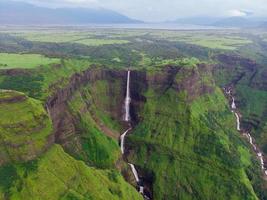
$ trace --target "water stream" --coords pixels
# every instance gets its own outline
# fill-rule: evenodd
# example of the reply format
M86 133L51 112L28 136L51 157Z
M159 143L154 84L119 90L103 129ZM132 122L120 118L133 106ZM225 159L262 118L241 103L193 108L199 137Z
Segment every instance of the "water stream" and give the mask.
M232 99L231 107L231 111L235 114L236 119L237 129L238 131L247 137L248 141L257 155L258 159L260 160L261 168L266 176L267 174L267 168L266 170L264 161L263 157L263 153L260 150L256 145L253 140L252 136L247 132L243 132L245 131L241 130L240 123L240 115L237 111L237 107L235 102L235 98L233 96L231 92L231 88L227 90L225 90L227 95Z

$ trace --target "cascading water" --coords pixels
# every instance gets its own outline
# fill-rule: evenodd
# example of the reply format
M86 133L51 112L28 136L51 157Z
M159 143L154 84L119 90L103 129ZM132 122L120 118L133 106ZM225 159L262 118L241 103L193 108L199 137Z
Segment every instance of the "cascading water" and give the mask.
M253 149L256 153L260 161L261 167L265 175L267 176L267 168L266 170L265 165L262 152L258 149L256 145L254 144L253 139L250 134L251 133L243 133L248 139L249 142L253 148ZM236 107L235 99L231 94L231 89L227 90L226 88L225 90L227 95L232 98L231 109L231 111L235 114L236 118L237 130L240 131L241 131L240 124L240 117L236 110L237 110L237 105Z
M235 112L236 119L237 129L238 131L242 130L240 128L240 118L238 114L238 113Z
M125 111L124 121L128 122L129 120L130 122L130 104L131 100L130 95L130 71L128 71L127 74L127 83L126 96L124 105Z
M124 153L124 145L125 137L127 134L131 129L130 127L129 129L127 129L120 137L121 143L120 147L121 145L121 151L123 155Z
M235 99L236 98L232 97L232 102L231 107L232 109L236 109Z
M127 122L128 122L131 120L130 115L130 105L131 101L130 94L130 71L128 71L127 74L127 80L126 95L124 105L124 109L125 111L123 120ZM136 169L134 165L130 163L128 163L131 169L135 179L139 187L139 192L145 196L145 199L149 199L148 197L144 195L144 188L144 187L140 185L140 181L137 170ZM125 152L125 138L127 134L131 129L131 127L129 124L129 128L120 136L121 144L121 151L123 155Z

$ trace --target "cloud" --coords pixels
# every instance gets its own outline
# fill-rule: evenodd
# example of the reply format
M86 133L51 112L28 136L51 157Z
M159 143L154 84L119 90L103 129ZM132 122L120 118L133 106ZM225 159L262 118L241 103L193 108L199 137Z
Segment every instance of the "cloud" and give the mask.
M248 15L249 14L245 11L240 10L236 9L232 9L234 10L229 10L228 13L229 16L232 17L244 17Z

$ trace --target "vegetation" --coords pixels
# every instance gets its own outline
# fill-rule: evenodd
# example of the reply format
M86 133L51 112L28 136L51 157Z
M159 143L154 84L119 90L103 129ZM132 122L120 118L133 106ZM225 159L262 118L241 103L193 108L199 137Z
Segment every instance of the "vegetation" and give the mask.
M129 138L129 146L135 152L131 154L131 158L134 162L141 170L153 175L153 199L160 199L258 199L255 193L246 171L250 167L255 167L254 161L251 157L246 145L240 138L238 133L235 130L235 120L233 115L228 108L228 104L220 90L216 89L214 93L204 95L194 100L192 103L188 102L186 92L182 92L178 93L171 88L163 93L159 92L157 88L152 87L144 93L147 100L141 112L142 120L137 126ZM260 172L253 171L254 178Z
M191 106L184 101L183 96L177 96L174 91L170 90L162 96L158 96L155 92L151 91L145 95L150 98L146 104L142 113L144 118L134 131L130 138L133 145L130 146L136 151L132 156L138 166L154 175L153 194L155 199L226 199L257 199L256 195L250 182L245 172L246 167L253 165L249 155L249 151L234 130L234 117L227 109L227 105L221 93L217 92L211 96L207 96L195 101Z
M49 145L48 138L52 133L52 125L51 121L43 108L41 103L38 101L27 97L24 94L12 91L0 91L0 110L1 114L0 121L0 130L1 146L0 148L1 152L0 163L7 163L12 162L25 161L30 160L40 155L47 147Z
M48 58L41 55L35 54L14 54L4 53L0 53L0 68L6 69L15 68L33 68L47 65L57 63L59 63L60 60L56 58Z
M73 199L77 200L94 199L105 199L107 198L116 200L123 199L127 200L130 199L142 199L141 195L132 187L127 183L119 173L113 170L98 170L87 166L82 162L74 159L63 151L63 149L58 145L53 145L48 152L43 155L37 160L30 164L28 163L15 165L3 166L0 169L0 199L8 198L12 200L19 199L30 199L28 200L42 199L59 200L57 199L68 200ZM34 166L32 169L29 169L29 166Z
M114 168L115 164L120 156L119 146L116 140L119 136L120 133L116 131L121 130L121 128L117 121L111 119L110 114L107 108L112 106L112 98L105 93L108 91L105 81L99 81L94 84L90 84L89 88L85 88L80 92L76 92L69 104L70 109L73 114L79 122L77 125L82 147L82 150L74 151L72 145L70 148L71 152L77 152L73 155L77 158L86 161L90 165L95 166L99 168ZM104 127L109 127L112 134L107 135L102 131L107 129ZM87 101L91 102L91 105L88 107ZM115 98L114 97L113 104L114 105Z
M125 44L129 42L126 40L116 40L112 39L114 40L108 39L85 39L81 40L75 41L77 43L86 45L91 46L98 46L112 44Z
M46 29L24 31L16 30L0 31L0 88L14 91L0 91L0 136L1 140L0 155L0 199L109 199L143 199L134 188L125 182L118 169L130 180L127 165L123 166L118 141L120 135L125 128L121 121L125 90L126 68L134 71L131 76L131 92L132 98L131 111L133 122L132 134L127 136L128 160L136 165L138 171L145 184L151 185L154 199L267 199L266 182L263 180L259 163L247 142L243 140L235 129L235 117L229 110L228 102L220 89L228 84L233 86L237 104L242 114L242 126L250 131L263 151L267 154L267 120L266 70L267 52L262 33L251 32L241 33L236 30L178 31L140 30L66 29L61 26L62 30ZM68 117L72 132L68 132L68 126L59 131L67 138L56 138L58 145L53 142L53 129L51 120L43 107L49 97L53 96L57 91L59 95L51 104L60 102L67 92L68 96L60 106L65 108L59 111ZM76 80L81 85L73 85Z
M171 41L178 41L201 46L213 49L231 50L235 50L239 48L248 44L252 43L252 41L244 37L237 36L235 32L231 33L231 31L228 32L224 31L219 31L215 32L215 31L211 33L206 31L196 31L192 32L184 31L177 32L173 31L168 31L166 32L160 32L152 33L153 36L161 38L166 39L166 38Z

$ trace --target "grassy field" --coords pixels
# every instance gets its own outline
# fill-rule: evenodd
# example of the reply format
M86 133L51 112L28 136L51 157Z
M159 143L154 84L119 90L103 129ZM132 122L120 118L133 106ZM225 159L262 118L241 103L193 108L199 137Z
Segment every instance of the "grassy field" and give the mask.
M252 41L251 41L246 38L235 35L235 33L217 32L219 33L213 32L213 33L202 31L189 32L177 31L166 31L164 32L157 32L151 33L152 36L157 37L171 41L176 41L185 42L189 44L199 45L200 46L209 48L214 49L231 50L235 50L244 45L252 43Z
M24 39L35 42L40 42L59 43L64 43L71 42L82 39L89 38L93 36L88 33L82 32L71 32L73 31L66 32L62 32L44 31L43 32L37 31L30 31L28 32L20 32L10 33L13 35L24 38Z
M103 45L116 44L125 44L129 42L130 41L125 40L121 40L107 39L81 39L83 40L79 40L75 41L75 43L84 44L84 45L93 46L99 46Z
M60 59L54 58L49 58L42 55L36 54L14 54L4 53L0 53L0 69L20 68L34 68L42 65L48 65L54 63L59 63L60 61Z
M186 40L184 40L184 42L210 48L215 49L232 50L236 50L238 47L251 43L250 41L245 39L239 38L222 38L212 37L208 38L202 37L204 38L199 37L201 38L194 38ZM181 41L183 41L182 39Z
M32 32L12 33L12 35L18 36L27 40L35 42L59 43L75 43L82 44L90 46L98 46L112 44L124 44L129 42L130 41L119 39L115 39L113 38L117 38L125 36L131 36L131 34L123 33L111 33L109 34L96 31L83 31L79 32L73 31L67 32L50 32L52 31L44 32L46 31L42 32L35 31L37 32Z

